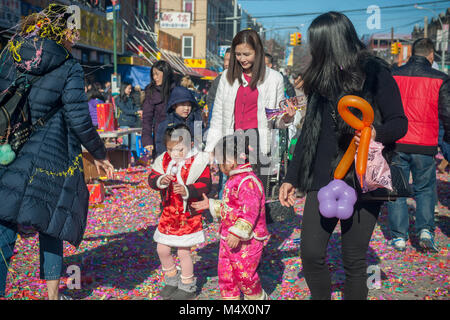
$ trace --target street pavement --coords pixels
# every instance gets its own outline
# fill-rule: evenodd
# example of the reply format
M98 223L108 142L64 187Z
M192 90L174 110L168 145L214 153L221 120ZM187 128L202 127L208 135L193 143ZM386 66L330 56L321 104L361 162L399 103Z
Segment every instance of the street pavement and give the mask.
M64 276L61 280L60 291L75 299L98 300L159 300L158 292L164 284L153 235L158 221L160 200L159 193L150 189L147 184L148 168L134 167L115 173L115 182L107 185L105 202L89 206L88 224L83 241L78 249L66 243L64 247ZM450 244L449 171L438 175L439 212L436 216L436 240L439 247L439 253L427 253L420 250L417 239L413 236L408 241L408 249L402 253L394 251L389 245L389 228L387 220L387 209L383 208L371 240L367 256L371 280L369 294L370 300L415 300L448 299L450 290L449 255ZM282 223L273 223L268 226L271 236L265 247L259 271L263 287L273 300L307 300L311 298L302 271L300 254L301 221L305 198L299 198L295 204L296 218ZM40 300L46 298L45 282L39 279L39 257L38 236L26 238L19 237L14 252L7 284L6 299ZM198 300L220 300L217 272L218 254L218 224L206 219L205 226L206 243L192 249L198 286ZM345 277L341 256L340 229L338 225L330 240L327 261L332 274L332 299L341 299ZM410 234L414 234L414 200L410 199L409 204L411 227ZM69 277L78 267L81 279L79 288L74 287L76 283Z

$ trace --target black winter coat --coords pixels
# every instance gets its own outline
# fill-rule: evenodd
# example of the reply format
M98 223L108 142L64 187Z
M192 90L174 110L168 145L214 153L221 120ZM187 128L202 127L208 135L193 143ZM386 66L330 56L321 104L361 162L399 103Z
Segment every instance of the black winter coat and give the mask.
M27 225L31 225L41 232L69 242L76 247L81 243L86 226L89 194L84 179L81 144L97 159L105 159L106 149L91 121L86 95L84 91L84 75L81 66L62 46L51 40L38 38L35 44L37 48L43 47L40 63L29 71L30 74L43 76L34 83L28 98L33 122L43 116L56 106L61 106L60 110L42 127L35 132L21 150L14 162L7 166L0 166L0 197L1 203L0 220ZM0 92L9 87L15 76L16 66L9 52L5 52L6 61L0 68ZM19 52L22 59L21 64L35 59L38 53L29 38L22 45ZM17 69L24 71L20 64Z
M118 122L119 126L127 126L133 128L139 127L140 123L140 119L137 113L139 111L138 107L134 103L132 97L127 97L123 100L119 97L115 99L115 103L118 110Z
M142 108L143 112L142 127L142 143L143 147L148 146L154 146L158 125L166 119L166 101L170 97L163 97L161 91L161 86L152 86L151 84L145 88L145 99ZM176 84L172 84L171 91L175 85Z
M375 116L373 125L376 131L375 140L382 143L385 147L382 154L389 160L393 155L396 141L405 135L407 131L408 121L405 115L398 87L389 70L381 59L362 54L358 62L361 70L366 74L364 84L361 92L350 92L342 93L336 101L331 101L316 93L309 97L305 120L302 131L295 149L293 158L289 165L285 181L291 184L303 192L316 191L325 186L333 179L334 171L349 145L351 140L355 134L355 130L344 122L337 111L337 104L341 97L347 94L352 94L360 96L369 102L373 108ZM355 167L353 163L343 180L360 192L359 184L355 182ZM358 109L354 112L356 116L362 116Z

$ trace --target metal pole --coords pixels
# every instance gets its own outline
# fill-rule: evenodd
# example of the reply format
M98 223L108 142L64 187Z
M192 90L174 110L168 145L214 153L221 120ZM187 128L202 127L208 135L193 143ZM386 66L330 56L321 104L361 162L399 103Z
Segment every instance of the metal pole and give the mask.
M418 6L417 3L414 7L420 10L427 10L431 12L435 15L436 15L441 25L442 33L442 38L444 38L444 30L443 23L439 15L432 9L420 6ZM446 55L446 51L441 45L442 57L442 64L441 62L442 67L441 67L443 72L445 72L445 65ZM445 41L448 41L448 36L447 34L447 38ZM443 43L444 40L442 40Z
M113 47L114 63L114 74L117 75L117 36L116 25L117 27L116 18L116 11L115 6L117 2L118 1L112 1L113 5L113 43L114 49Z
M395 28L391 27L391 47L394 42L394 29ZM395 55L391 54L391 63L395 62L394 61L394 56Z
M238 5L237 0L234 0L234 12L233 29L233 39L234 37L237 33L237 21Z

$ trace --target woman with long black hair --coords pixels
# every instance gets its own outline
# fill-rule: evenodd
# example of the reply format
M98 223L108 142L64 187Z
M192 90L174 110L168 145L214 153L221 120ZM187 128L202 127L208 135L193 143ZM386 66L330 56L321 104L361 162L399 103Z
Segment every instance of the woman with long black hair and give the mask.
M152 82L145 88L145 99L143 103L142 138L142 145L151 153L153 153L155 142L155 136L157 131L158 125L166 119L166 106L171 92L175 85L174 75L170 64L165 61L161 60L153 65L151 70Z
M120 94L118 97L114 98L117 109L118 115L118 123L120 128L123 129L134 128L138 127L140 118L142 113L139 109L135 104L133 100L131 95L132 91L132 85L125 82L121 84ZM138 159L136 148L136 133L130 133L132 134L123 136L123 144L127 146L130 145L135 161ZM129 142L129 136L132 139Z
M350 94L357 95L367 100L374 109L375 119L372 128L372 140L380 142L385 146L386 156L392 155L391 148L394 142L406 134L407 128L407 119L404 113L399 90L386 64L381 60L371 55L359 39L352 23L345 15L335 12L329 12L316 18L309 27L308 36L312 60L303 77L303 88L308 98L308 104L305 122L292 160L289 166L287 176L280 190L279 200L285 206L293 206L296 189L307 194L302 223L301 248L304 275L313 299L331 299L331 278L326 259L327 245L339 218L325 218L319 213L318 190L327 185L333 178L333 173L355 134L355 130L343 121L337 111L337 104L342 96ZM344 299L366 299L368 294L366 256L369 244L380 210L381 202L365 202L358 200L355 205L353 214L349 219L341 220L342 254L346 278L344 288ZM354 163L343 180L361 194L360 189L356 183ZM356 133L358 144L360 134Z

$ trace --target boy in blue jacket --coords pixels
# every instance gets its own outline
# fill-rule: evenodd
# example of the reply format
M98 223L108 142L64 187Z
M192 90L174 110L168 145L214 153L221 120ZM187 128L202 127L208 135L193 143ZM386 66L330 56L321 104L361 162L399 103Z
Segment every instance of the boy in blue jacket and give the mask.
M184 87L178 86L172 90L166 107L167 117L158 127L156 135L156 157L166 151L166 148L164 142L164 134L167 129L182 123L188 126L193 135L193 140L195 141L194 146L198 145L197 143L202 141L203 133L205 129L201 114L201 110L190 90Z

